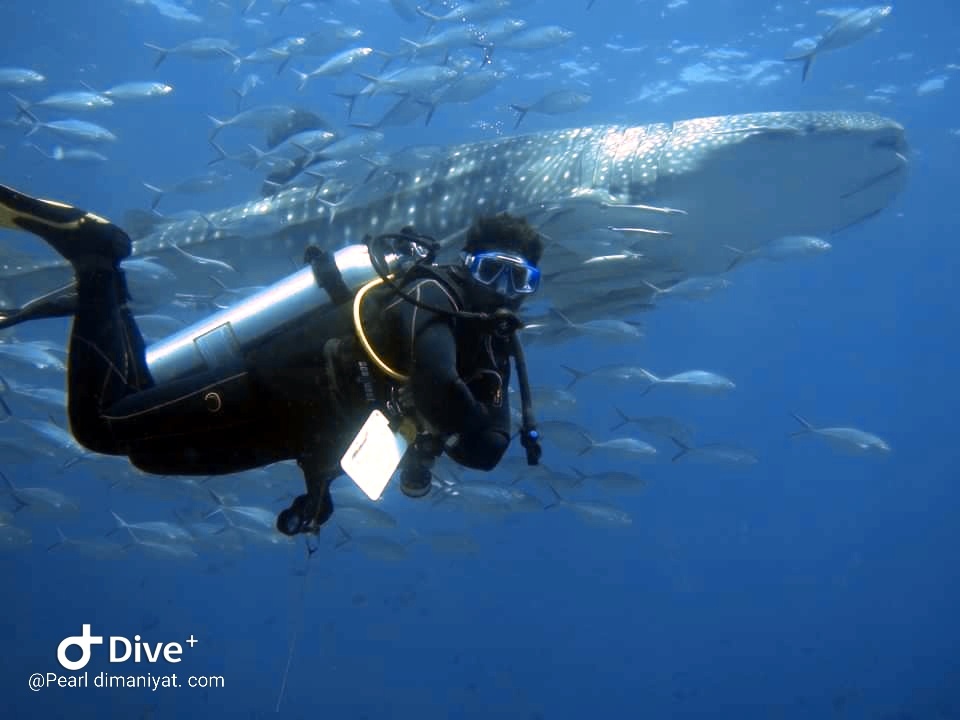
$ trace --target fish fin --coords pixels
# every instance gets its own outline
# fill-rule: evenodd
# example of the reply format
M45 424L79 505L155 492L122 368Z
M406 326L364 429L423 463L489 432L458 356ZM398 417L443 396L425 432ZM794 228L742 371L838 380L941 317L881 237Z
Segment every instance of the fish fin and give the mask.
M814 49L799 55L785 57L783 61L790 62L803 62L802 77L802 83L806 80L816 52L815 47Z
M574 473L577 477L577 482L575 483L575 487L579 487L579 486L588 476L587 474L577 468L570 466L570 468Z
M352 112L354 108L356 99L358 97L358 93L339 93L335 92L334 95L348 101L348 106L347 119L349 120L352 115Z
M794 437L808 433L815 432L815 427L802 416L791 412L790 415L799 423L803 426L800 430L791 433L789 437Z
M585 432L580 431L580 433L588 443L586 447L578 452L577 455L579 457L584 455L592 449L595 444L595 442L593 438Z
M428 126L438 106L438 103L431 103L424 101L418 101L421 105L425 105L428 109L425 118L424 127Z
M561 367L572 375L573 379L567 384L566 389L570 389L580 380L588 376L589 373L561 364Z
M665 290L661 288L646 280L641 280L642 283L651 289L658 294L665 292Z
M630 418L619 408L615 408L616 411L621 418L621 422L618 423L609 429L611 431L617 430L630 422Z
M343 537L343 539L335 545L334 549L338 549L352 540L352 537L348 531L341 526L338 522L336 525Z
M47 547L47 553L58 547L66 543L68 539L62 531L60 527L55 527L58 534L58 541Z
M125 520L114 511L110 509L110 511L117 523L117 527L114 528L106 533L105 536L110 536L119 530L129 527Z
M165 194L164 190L156 186L143 182L142 184L149 190L155 194L155 195L151 202L151 209L155 209L163 196Z
M432 21L433 22L437 22L441 20L441 17L430 13L422 7L418 5L415 9L415 12L423 17Z
M674 436L670 436L670 438L674 444L678 446L679 450L671 459L671 462L675 462L692 450L692 448L688 445Z
M739 249L729 245L723 245L724 248L733 252L735 256L726 268L726 272L733 270L744 259L746 255L745 251Z
M555 487L548 480L546 483L549 488L556 499L556 502L550 503L544 506L544 510L551 509L558 506L562 504L563 500L562 496L558 493Z
M518 116L513 129L517 129L527 113L529 108L525 108L519 105L514 104L510 104L509 107L513 110L518 113Z
M224 160L230 159L229 157L221 146L212 139L208 140L218 155L217 157L207 163L208 166L213 165Z
M165 60L170 50L150 43L144 43L144 46L159 53L157 58L154 63L154 69L158 68L161 63Z
M553 315L564 323L568 327L574 327L574 323L564 314L559 310L554 307L549 308L549 313Z
M214 139L221 130L228 124L226 121L222 121L210 115L208 115L209 120L213 123L214 126L209 136L210 140Z
M16 497L17 488L13 484L11 480L0 470L0 476L3 480L5 485L9 488L10 493Z
M304 90L310 78L309 74L300 71L292 68L292 71L299 79L297 90L302 91Z
M232 62L235 71L239 68L243 61L243 60L230 50L223 48L219 48L220 52L230 58Z
M17 119L23 116L25 116L34 123L38 123L39 121L37 117L29 110L30 103L18 97L12 93L8 93L18 107Z
M644 376L649 383L649 384L640 394L641 398L650 392L654 386L660 382L660 378L659 378L651 372L643 368L639 368L639 370Z

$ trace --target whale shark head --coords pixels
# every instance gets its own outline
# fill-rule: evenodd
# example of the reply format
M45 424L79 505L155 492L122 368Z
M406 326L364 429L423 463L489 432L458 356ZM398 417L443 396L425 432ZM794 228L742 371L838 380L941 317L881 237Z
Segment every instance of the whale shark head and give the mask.
M600 144L604 183L596 182L565 203L556 203L554 215L544 218L542 229L553 243L544 256L545 285L553 300L577 316L585 303L599 303L608 292L617 297L629 290L634 299L642 299L647 290L638 287L638 278L665 286L692 276L723 273L731 266L730 246L748 252L786 235L830 236L869 218L889 206L906 183L909 150L902 125L872 114L833 112L812 113L769 113L696 119L663 126L618 129Z

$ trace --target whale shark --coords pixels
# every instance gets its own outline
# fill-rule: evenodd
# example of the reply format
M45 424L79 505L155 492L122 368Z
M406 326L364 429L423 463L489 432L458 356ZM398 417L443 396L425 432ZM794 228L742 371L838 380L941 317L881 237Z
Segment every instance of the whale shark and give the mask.
M572 321L628 316L658 288L667 288L689 277L724 273L731 265L730 246L747 253L787 235L832 235L879 214L893 202L906 184L909 148L902 125L872 113L836 112L771 112L709 117L643 125L597 125L501 137L448 147L416 163L382 167L352 189L328 184L288 188L272 196L163 225L135 240L132 258L148 258L175 272L179 293L211 292L209 268L188 259L198 256L230 263L249 285L268 284L298 269L308 244L332 251L361 241L365 237L410 226L437 239L452 253L475 216L506 211L526 216L541 232L547 244L541 266L545 298ZM71 268L61 260L26 261L21 258L0 259L0 294L18 303L71 280Z

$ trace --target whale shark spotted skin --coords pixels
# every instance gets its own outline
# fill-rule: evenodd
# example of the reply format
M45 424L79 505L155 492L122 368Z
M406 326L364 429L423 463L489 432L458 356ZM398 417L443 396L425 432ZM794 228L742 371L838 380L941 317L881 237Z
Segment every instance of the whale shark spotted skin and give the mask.
M896 121L865 112L771 112L703 118L637 126L601 125L519 135L454 146L423 161L422 167L378 171L372 179L339 196L315 186L287 189L273 196L163 226L134 242L134 257L151 257L176 272L178 292L211 292L210 269L196 265L177 249L227 262L243 274L243 285L268 284L296 270L308 243L332 250L363 240L364 236L411 226L455 249L475 216L505 211L526 215L548 240L542 263L544 295L573 321L625 315L652 296L647 282L662 288L691 276L723 273L730 265L730 245L745 253L786 235L829 235L867 219L889 206L906 183L908 146L903 129ZM70 267L60 260L0 265L0 293L21 302L71 280Z

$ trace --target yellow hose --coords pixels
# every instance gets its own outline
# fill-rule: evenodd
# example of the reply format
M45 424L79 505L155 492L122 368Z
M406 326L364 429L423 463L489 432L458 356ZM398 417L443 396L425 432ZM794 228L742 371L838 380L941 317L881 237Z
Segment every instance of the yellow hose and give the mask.
M355 296L353 306L353 322L357 337L363 349L374 364L389 377L400 382L405 383L409 380L409 376L403 375L390 367L377 355L362 328L361 313L362 300L368 291L384 283L384 278L377 278L359 289ZM393 279L391 274L388 279Z

